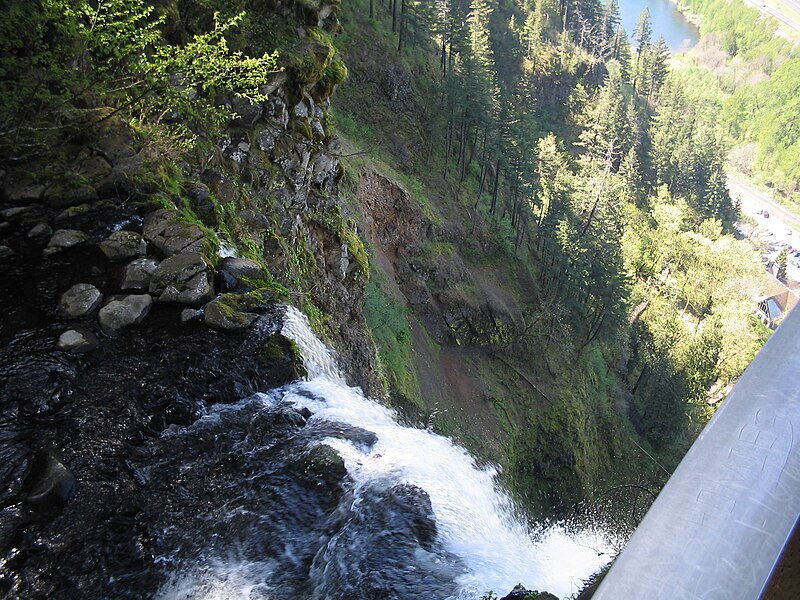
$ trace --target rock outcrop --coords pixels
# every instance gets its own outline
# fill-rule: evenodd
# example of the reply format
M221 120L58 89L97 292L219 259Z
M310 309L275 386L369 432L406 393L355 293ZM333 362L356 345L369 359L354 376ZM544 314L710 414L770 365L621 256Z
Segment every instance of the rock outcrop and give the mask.
M214 462L224 451L203 437L188 448L163 431L194 427L212 405L236 402L305 376L295 345L281 334L282 303L290 299L318 319L316 324L337 350L352 381L375 395L382 393L374 350L361 310L367 271L366 254L339 202L340 149L329 123L329 95L345 73L324 31L303 32L289 26L298 44L296 63L287 62L269 85L271 98L263 103L230 102L238 116L227 125L211 159L177 159L137 133L113 108L71 108L41 141L43 152L10 162L0 155L0 292L8 310L0 324L0 436L5 441L0 469L0 549L15 558L0 575L0 590L14 597L138 597L154 595L167 574L153 560L170 543L168 527L184 525L214 501L224 502L230 476L242 477L238 465ZM281 473L300 469L307 496L293 508L317 519L320 533L328 526L320 510L338 499L345 474L339 455L320 450L313 456L285 458ZM337 27L334 3L311 4L291 1L263 5L261 19L292 22L297 7L313 27ZM272 449L270 435L288 434L287 448L310 414L279 407L273 420L260 426L237 425L244 437ZM199 449L208 454L208 471L200 473L159 472L160 466ZM312 62L302 62L304 48Z
M200 253L204 251L205 233L198 225L181 221L177 212L169 209L162 209L151 213L145 218L143 226L143 234L148 243L152 244L161 257L168 257L180 253Z
M123 261L146 255L147 245L141 234L131 231L121 230L112 232L104 241L100 243L100 249L110 261Z
M161 262L155 269L152 274L149 286L149 290L159 301L194 305L198 305L213 297L214 291L210 281L210 267L202 255L194 252L186 252L170 256Z
M103 298L102 294L95 286L85 283L78 283L70 287L61 297L59 308L61 315L68 319L75 319L83 317L94 311L100 304Z
M152 307L153 301L152 296L145 294L139 295L129 295L117 298L113 298L98 312L98 318L101 329L108 335L116 335L121 329L140 324Z

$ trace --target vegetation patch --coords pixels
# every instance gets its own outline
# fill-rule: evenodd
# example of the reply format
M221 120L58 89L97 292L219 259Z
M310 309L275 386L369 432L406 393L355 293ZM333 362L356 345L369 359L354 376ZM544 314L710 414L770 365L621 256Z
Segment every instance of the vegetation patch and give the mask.
M408 309L386 290L387 283L383 274L373 268L370 279L365 291L364 304L364 312L367 323L379 351L380 363L390 392L399 394L421 408L425 408L416 371L412 336L408 320Z

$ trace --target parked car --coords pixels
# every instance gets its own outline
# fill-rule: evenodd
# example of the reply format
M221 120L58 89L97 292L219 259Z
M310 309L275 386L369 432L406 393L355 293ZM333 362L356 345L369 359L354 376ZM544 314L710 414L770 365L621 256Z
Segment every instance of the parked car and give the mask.
M770 217L769 212L765 210L763 213L763 216L765 219Z

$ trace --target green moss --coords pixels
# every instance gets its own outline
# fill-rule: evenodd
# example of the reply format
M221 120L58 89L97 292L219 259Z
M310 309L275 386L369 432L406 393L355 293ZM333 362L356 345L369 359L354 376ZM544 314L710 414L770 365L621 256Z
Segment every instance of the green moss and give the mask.
M369 282L369 258L363 242L357 235L352 227L344 227L342 236L346 243L353 259L356 265L356 273L363 278L365 282Z
M300 17L312 22L316 20L320 8L323 3L319 0L295 0L295 7L298 12Z
M293 127L295 131L300 134L307 139L311 141L314 139L313 130L311 126L307 121L298 119L294 121Z
M383 275L374 269L365 290L364 313L370 331L378 349L380 362L390 391L394 394L399 394L421 408L425 408L417 373L411 331L408 320L408 309L383 289L387 284Z
M289 300L289 290L280 283L272 281L267 281L261 287L243 295L247 302L252 302L254 306L261 305L266 302L285 301Z
M260 11L251 11L248 15L248 23L249 37L254 55L262 55L276 50L282 55L291 50L297 41L297 36L291 21L277 14L265 14Z
M299 349L295 343L281 334L275 334L269 338L259 354L258 361L272 372L274 378L287 381L301 379L307 376L307 372L302 362L302 358Z
M356 233L355 223L351 220L346 220L342 214L341 208L338 204L327 210L314 212L311 216L311 220L323 227L333 234L337 241L346 244L349 253L356 267L354 273L366 283L369 279L369 258L363 241Z
M302 481L318 490L320 486L325 486L330 488L334 495L336 490L340 490L339 485L342 480L348 473L343 459L339 453L331 447L323 444L315 446L300 456L298 460L289 466Z
M332 41L328 35L318 28L312 28L307 39L294 50L290 70L298 84L306 88L312 87L322 78L323 74L330 66L335 53Z
M224 314L227 319L234 323L244 323L244 319L241 313L241 296L234 294L224 294L216 299L216 305L220 311Z
M453 243L436 240L430 240L423 246L422 253L425 258L431 259L440 256L451 256L456 254L456 249Z
M308 318L313 331L318 335L324 339L331 339L332 335L333 321L331 315L326 313L310 300L306 300L300 307L302 311Z
M336 86L344 81L348 75L348 70L344 62L337 53L332 58L329 65L323 71L317 86L317 93L318 97L325 98L331 96Z

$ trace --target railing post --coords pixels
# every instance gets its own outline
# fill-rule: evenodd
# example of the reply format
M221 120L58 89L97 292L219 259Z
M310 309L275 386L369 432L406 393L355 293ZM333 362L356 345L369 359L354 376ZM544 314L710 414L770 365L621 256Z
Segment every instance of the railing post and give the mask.
M655 600L659 599L754 600L760 598L800 515L800 321L800 309L789 313L741 377L739 382L690 449L615 562L593 598L597 600Z

